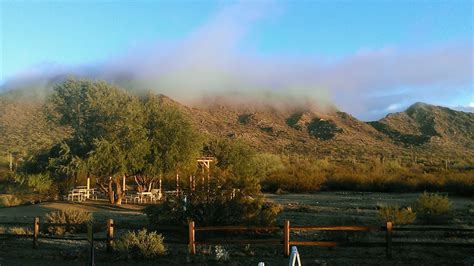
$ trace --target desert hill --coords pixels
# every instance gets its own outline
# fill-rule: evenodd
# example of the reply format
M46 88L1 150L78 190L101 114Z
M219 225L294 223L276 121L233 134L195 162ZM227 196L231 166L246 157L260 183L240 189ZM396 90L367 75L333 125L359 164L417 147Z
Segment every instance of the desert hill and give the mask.
M271 104L249 105L228 104L224 101L218 102L214 101L207 104L193 107L186 106L163 95L159 95L163 104L173 105L185 113L197 129L209 138L217 137L241 139L258 150L264 152L292 154L301 154L320 157L330 156L336 159L359 158L383 155L402 156L410 156L415 152L420 155L447 157L445 156L468 158L474 156L474 114L452 110L448 108L421 103L416 103L403 112L390 114L381 120L367 123L359 120L347 113L339 111L334 107L321 109L305 106L284 106ZM57 128L48 122L42 110L43 98L12 97L11 92L0 96L0 148L3 152L9 149L26 153L49 145L67 134L67 129Z

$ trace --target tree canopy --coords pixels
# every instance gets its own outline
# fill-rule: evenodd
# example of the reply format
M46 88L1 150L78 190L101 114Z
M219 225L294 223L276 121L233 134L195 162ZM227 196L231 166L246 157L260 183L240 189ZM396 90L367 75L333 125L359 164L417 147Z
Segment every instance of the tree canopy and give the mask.
M71 136L59 145L59 151L55 157L50 158L50 167L54 167L57 171L70 175L83 174L96 177L100 186L109 193L113 182L116 188L115 193L121 193L120 183L117 179L124 176L133 176L142 175L154 178L159 175L175 172L179 169L189 167L202 148L202 142L200 137L179 110L171 106L164 105L156 95L150 94L141 99L137 96L128 93L122 89L101 81L97 82L86 80L75 80L71 79L54 87L54 92L47 103L48 117L59 125L71 127L72 131ZM120 195L110 196L112 202L113 197L120 199Z

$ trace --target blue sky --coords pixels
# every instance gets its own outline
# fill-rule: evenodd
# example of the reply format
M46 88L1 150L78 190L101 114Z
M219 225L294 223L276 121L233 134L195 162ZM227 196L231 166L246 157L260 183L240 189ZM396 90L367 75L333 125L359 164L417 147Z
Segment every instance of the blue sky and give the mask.
M45 75L44 69L64 69L73 72L84 66L92 66L108 77L116 70L135 72L139 69L159 77L145 82L147 86L176 88L190 85L176 82L172 77L186 75L187 71L199 69L199 78L192 77L193 84L199 83L193 93L207 87L218 90L220 86L238 90L236 82L253 90L260 88L309 94L316 98L325 95L340 108L354 113L362 119L372 119L389 111L400 110L416 100L451 106L467 106L474 101L472 60L473 30L473 4L469 1L245 1L238 2L218 1L11 1L0 1L0 84L32 74ZM170 74L168 70L154 73L149 67L163 69L167 67L149 59L161 60L168 59L177 71ZM386 76L384 80L375 80L367 74L383 67L385 71L373 74ZM244 74L247 65L261 65L252 74ZM217 81L210 76L216 75L216 69L228 78ZM411 73L406 73L404 65L417 62ZM131 58L129 69L124 65L125 58ZM432 68L432 64L440 64L445 68ZM443 78L438 74L453 70ZM263 67L271 70L256 74ZM353 103L355 95L361 104ZM348 79L343 84L337 79Z

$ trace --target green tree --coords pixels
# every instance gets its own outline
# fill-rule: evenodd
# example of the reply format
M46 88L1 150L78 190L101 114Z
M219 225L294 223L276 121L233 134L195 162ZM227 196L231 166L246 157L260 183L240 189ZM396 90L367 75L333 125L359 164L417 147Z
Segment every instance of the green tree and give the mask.
M149 93L143 100L143 104L145 113L145 124L150 150L146 157L145 165L141 174L136 176L135 179L141 190L147 190L151 188L159 176L173 174L178 174L178 171L191 169L196 166L195 158L199 155L202 148L203 137L195 131L191 124L178 108L163 101L163 97Z
M234 176L243 177L259 177L261 174L258 163L257 156L257 152L252 148L241 141L237 140L221 139L217 139L208 143L204 150L208 155L216 158L216 166L225 171L231 172Z
M86 80L70 80L55 86L53 95L49 99L47 110L51 119L61 125L70 127L72 131L71 137L65 141L62 155L59 159L64 172L70 174L77 174L85 171L87 175L94 175L100 188L109 195L110 202L120 204L123 196L120 179L124 176L134 175L142 170L145 162L144 158L148 155L149 150L144 123L143 109L137 97L132 96L123 90L103 82L94 82Z

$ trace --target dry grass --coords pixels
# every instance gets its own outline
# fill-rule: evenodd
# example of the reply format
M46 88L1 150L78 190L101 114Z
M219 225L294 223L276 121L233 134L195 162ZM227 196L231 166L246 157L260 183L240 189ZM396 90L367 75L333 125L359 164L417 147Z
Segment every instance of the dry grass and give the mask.
M393 206L383 206L379 209L378 214L379 218L384 222L391 222L398 225L411 224L415 221L416 217L416 213L414 212L413 211L411 207L403 208L401 208L397 205Z
M445 222L451 218L452 212L452 204L449 199L447 195L441 195L437 193L429 193L425 192L420 195L415 204L416 211L421 219L425 222L432 223Z
M0 207L7 207L16 206L21 204L21 200L19 199L14 195L10 195L6 194L8 195L0 195Z
M115 242L115 247L119 252L124 252L130 256L135 258L142 259L148 259L164 255L166 251L164 244L164 238L161 234L157 234L155 231L149 232L145 229L136 232L130 231L125 234L116 241Z
M84 225L87 223L92 222L93 218L92 213L79 209L64 209L66 210L57 211L49 213L45 215L45 219L47 223L70 224L78 224L78 226L52 226L48 227L48 232L57 235L62 235L67 232L72 233L85 230L85 227L79 225Z

